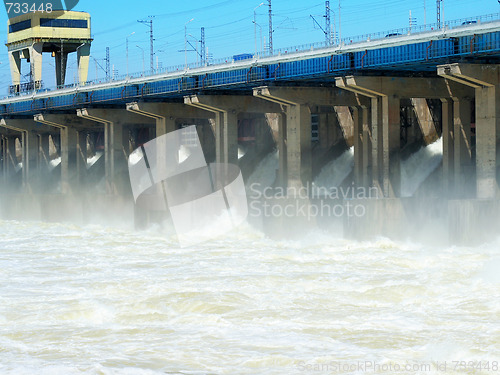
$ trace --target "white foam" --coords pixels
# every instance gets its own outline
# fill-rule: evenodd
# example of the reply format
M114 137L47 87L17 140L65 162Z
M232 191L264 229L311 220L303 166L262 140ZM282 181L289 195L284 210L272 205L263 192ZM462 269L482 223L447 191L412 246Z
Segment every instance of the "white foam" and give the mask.
M418 189L433 172L438 168L442 161L443 157L443 148L442 137L439 140L421 149L417 152L401 163L401 195L404 197L412 197Z
M352 171L354 167L354 148L352 147L346 151L336 159L330 162L325 166L322 169L318 175L313 182L314 186L327 189L332 188L339 187Z

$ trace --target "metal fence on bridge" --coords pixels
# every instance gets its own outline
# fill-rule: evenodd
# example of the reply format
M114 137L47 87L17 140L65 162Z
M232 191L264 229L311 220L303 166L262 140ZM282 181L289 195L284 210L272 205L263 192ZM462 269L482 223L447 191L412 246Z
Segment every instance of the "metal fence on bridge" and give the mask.
M89 85L69 93L55 91L52 97L26 97L0 104L0 115L32 113L53 109L73 108L100 103L116 103L150 97L164 97L181 96L196 90L224 88L250 87L275 81L310 79L327 80L350 72L385 69L429 71L434 71L437 64L457 61L466 56L472 57L500 54L500 32L489 33L436 40L425 42L318 57L310 57L297 60L266 64L228 70L203 73L190 72L160 77L156 80L142 83L116 82L116 87L95 87Z

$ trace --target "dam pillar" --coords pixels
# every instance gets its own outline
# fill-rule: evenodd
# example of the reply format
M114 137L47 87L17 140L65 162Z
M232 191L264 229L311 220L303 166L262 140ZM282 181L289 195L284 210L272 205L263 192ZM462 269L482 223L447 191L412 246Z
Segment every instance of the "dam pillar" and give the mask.
M320 127L319 132L319 136L320 146L325 149L328 149L334 146L340 142L344 142L349 148L353 145L349 145L349 139L344 136L345 131L344 125L339 120L339 112L337 109L341 110L348 107L333 107L329 112L325 112L319 113L319 123ZM352 123L352 116L349 121Z
M39 133L48 131L48 128L35 125L32 118L26 118L24 119L0 119L0 127L16 131L21 133L20 140L22 148L21 160L22 164L22 182L23 190L27 193L32 193L37 190L38 186L37 185L40 176L39 167ZM13 141L13 145L9 146L10 157L12 158L12 151L14 156L16 155L15 144Z
M383 183L384 189L389 197L397 197L401 196L401 183L400 136L401 132L400 111L400 99L396 96L382 96L382 128L383 138L382 142L383 146Z
M338 122L342 131L342 134L348 147L354 147L354 125L355 127L353 116L349 106L333 106L336 113Z
M293 188L298 189L312 181L311 126L311 112L309 107L305 105L289 105L286 109L287 143L287 160L288 188Z
M469 183L472 179L473 175L473 170L471 126L471 103L470 99L462 98L453 98L454 130L454 177L455 193L460 197L469 196L471 195Z
M185 104L198 108L203 109L208 112L212 113L215 119L215 129L216 163L225 164L238 164L238 113L241 112L233 103L224 103L224 99L220 97L200 96L185 97Z
M414 109L415 114L422 134L426 145L431 144L439 139L439 135L434 122L431 109L428 104L427 99L423 98L411 98L411 103Z
M339 77L336 81L338 87L354 92L367 97L371 100L372 116L371 138L372 148L372 154L371 161L376 165L372 165L374 186L380 185L383 192L384 197L399 197L401 192L400 141L401 124L400 117L400 97L393 94L396 90L382 88L378 77ZM368 162L370 159L366 157L363 159L363 153L361 148L359 152L360 156L354 158L362 165L363 160ZM363 170L368 172L369 166L359 168L361 174ZM360 180L369 180L368 175L363 178L359 176ZM363 133L359 125L358 136ZM362 148L362 141L359 145ZM367 137L370 132L366 132Z
M477 198L482 199L493 199L499 197L499 189L497 181L497 144L500 138L500 70L497 65L475 64L453 64L438 66L438 75L474 89L476 106L475 133L476 138L475 147L476 190ZM456 125L455 130L462 131L462 135L458 135L460 146L465 146L466 150L455 150L455 156L464 154L467 158L467 150L468 128L466 123L463 127ZM463 117L469 116L466 103L465 108L459 107L454 113ZM458 125L463 125L462 120ZM458 161L455 160L455 167Z
M238 133L239 118L245 113L274 113L278 106L251 96L206 95L185 96L185 104L211 113L215 118L215 124L216 162L223 164L234 164L238 165L238 143L239 131Z
M177 130L180 125L177 120L184 119L189 119L193 122L194 119L207 119L212 116L209 112L194 107L179 103L141 102L131 102L126 105L127 111L151 119L155 120L155 133L152 138L159 137ZM139 197L134 207L135 223L137 228L143 227L147 223L153 220L160 221L168 220L171 215L164 213L169 210L162 204L158 202L166 202L161 189L151 189L148 193ZM164 148L160 147L156 151L157 165L162 165L166 159ZM205 134L206 128L199 135L201 146L205 146Z
M367 187L371 186L370 178L369 167L371 156L370 142L369 135L369 108L366 106L357 106L353 108L353 143L355 152L354 153L354 176L355 184L360 187L362 186Z
M16 146L16 141L19 140L17 136L8 135L4 138L6 143L4 153L5 157L4 162L4 166L5 170L9 176L15 173L16 168L20 161L17 159Z
M39 168L41 171L46 170L48 170L49 164L51 160L50 157L50 135L48 134L41 134L39 140L40 144L39 153Z
M371 159L364 158L371 164L366 169L372 171L373 186L382 191L384 197L396 197L400 195L401 181L400 151L401 147L401 98L411 99L416 108L417 115L422 132L427 142L431 142L438 135L432 119L431 109L428 105L424 106L424 99L446 99L454 97L466 98L471 91L458 84L446 82L446 80L438 78L402 77L381 77L349 76L336 78L336 86L368 98L371 102L370 108L371 112L369 131L366 135L369 141L371 150ZM454 106L449 102L448 122L452 113ZM456 154L456 150L452 151Z
M64 194L74 193L84 189L84 185L86 181L87 169L87 129L91 127L92 123L72 115L37 114L34 118L36 122L52 127L59 130L60 134L61 166L61 192ZM47 139L44 152L48 152L48 139Z
M149 124L153 121L144 116L136 115L121 109L107 109L85 108L77 110L77 116L87 120L95 122L104 126L104 146L105 168L105 178L106 192L111 195L128 195L130 192L130 184L128 176L128 158L131 152L130 145L129 129L128 126Z
M11 179L16 172L16 167L18 164L16 153L16 142L17 136L12 134L12 130L2 129L4 133L1 138L2 142L1 146L2 154L2 173L3 183L2 187L6 189L10 189L13 185Z
M442 105L442 127L443 149L443 191L445 194L452 193L455 187L454 180L454 168L455 170L454 160L455 156L454 151L454 116L453 99L441 99Z

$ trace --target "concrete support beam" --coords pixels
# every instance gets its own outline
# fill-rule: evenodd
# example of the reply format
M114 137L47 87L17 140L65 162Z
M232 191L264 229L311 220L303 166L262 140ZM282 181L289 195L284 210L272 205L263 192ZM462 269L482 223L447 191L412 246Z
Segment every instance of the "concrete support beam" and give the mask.
M203 95L185 96L185 104L210 112L215 118L216 159L216 163L229 164L238 164L238 116L242 113L270 113L279 111L279 106L256 98L252 96L238 96L216 95L211 96Z
M337 79L338 86L349 91L349 87L357 89L353 92L356 92L369 97L377 96L381 93L394 94L401 98L415 98L438 99L456 96L458 91L463 90L461 86L453 82L448 82L440 78L397 77L379 77L357 76L348 77L348 88Z
M329 88L323 87L319 88L307 87L291 87L269 86L262 87L254 88L254 96L274 102L280 105L295 105L299 103L310 107L315 106L354 106L358 104L358 100L354 94L337 89L334 87Z
M206 110L213 113L215 117L215 129L216 151L216 162L223 164L238 164L238 113L233 109L224 110L219 107L206 106L193 98L186 98L186 103Z
M88 72L90 56L91 43L86 43L78 48L77 51L78 76L79 84L84 85L88 78Z
M391 197L394 196L399 197L401 192L401 177L400 154L400 136L401 132L400 113L400 101L399 97L393 96L382 96L382 128L383 138L382 142L383 148L383 188L387 195Z
M455 142L454 137L454 108L452 99L441 99L442 105L442 127L443 149L443 191L445 192L452 193L454 189L455 163L455 157L454 146Z
M382 152L383 148L382 125L382 104L380 99L374 97L370 98L371 120L370 142L371 154L371 165L368 165L367 170L371 169L372 185L379 190L379 192L383 193L382 188L382 181L383 177L382 173L383 167L383 154Z
M47 170L51 160L50 157L50 148L49 139L50 135L48 134L40 134L39 137L39 142L40 146L39 151L39 159L38 157L39 163L38 167L40 171Z
M349 147L353 147L354 143L354 131L355 133L354 126L355 126L353 117L350 110L348 106L334 106L335 111L337 115L338 122L342 130L344 139Z
M311 107L322 106L349 106L359 104L356 95L333 88L285 87L266 86L254 88L254 96L278 104L284 114L286 141L286 154L280 152L280 158L287 158L279 161L282 169L286 164L286 169L282 172L285 176L287 186L293 188L299 187L311 182L312 175L311 134Z
M355 164L354 173L355 185L367 187L371 186L370 172L368 166L370 165L371 157L369 119L369 108L366 106L357 106L353 108L353 122L354 126L353 139Z
M92 127L93 123L71 115L38 114L34 118L35 121L54 128L60 130L61 154L61 190L63 194L73 193L82 190L85 181L87 161L87 143L86 145L87 133L86 128ZM48 140L47 138L44 152L48 152Z
M35 43L29 47L30 62L32 75L35 82L41 82L42 78L42 56L43 42L41 43Z
M476 163L477 185L477 196L481 199L497 198L500 196L499 187L497 181L497 149L500 136L500 84L495 87L485 87L480 89L476 89Z
M172 131L176 130L176 120L181 118L200 119L213 118L213 116L205 111L188 105L177 103L159 103L137 102L127 103L127 110L133 113L153 119L156 123L156 137L166 134Z
M357 186L362 186L363 184L363 144L363 107L354 107L353 112L353 121L354 129L353 133L354 155L354 181Z
M288 187L291 188L299 189L304 185L312 181L312 164L311 141L311 115L310 108L305 105L296 105L287 107L287 159Z
M439 135L433 120L432 114L426 99L424 98L411 98L411 102L413 106L415 114L425 142L428 145L433 143L439 139Z
M15 85L20 85L21 75L21 62L20 51L9 51L10 70L11 68L12 84Z
M473 176L472 175L473 168L471 128L471 100L454 98L453 103L454 131L454 178L455 192L460 197L467 194L466 186Z
M371 150L378 155L372 155L371 162L376 164L372 166L374 183L375 187L381 186L384 197L400 197L401 182L400 159L399 151L400 149L400 98L393 93L397 91L390 92L386 91L375 91L381 88L385 88L385 80L381 80L377 77L339 77L336 81L337 87L365 96L371 100L372 116L372 130L371 128L372 141ZM361 156L355 157L359 164L362 160L369 161L369 158ZM369 166L357 170L369 171ZM356 147L354 152L362 155L362 150L356 151ZM367 175L361 180L368 180ZM363 142L358 142L359 146Z
M438 67L438 75L450 81L454 81L475 90L476 104L476 182L477 198L482 199L492 199L500 196L497 182L496 161L497 147L500 137L500 68L496 65L468 64L449 64ZM467 135L467 127L456 126L455 130L462 130L461 138L457 133L462 142ZM459 112L462 116L466 116L465 110L461 107L454 112ZM455 150L455 156L465 154L465 150ZM454 164L457 165L457 159Z
M339 120L338 112L337 109L344 109L349 110L348 107L342 107L337 107L328 107L329 111L325 111L319 108L319 113L317 113L319 120L319 145L321 149L328 150L340 142L349 144L344 135L345 133L344 128ZM351 135L353 130L352 117L349 111L349 119L351 123ZM351 146L352 144L352 135L351 137Z
M15 188L12 183L12 177L17 171L16 169L19 162L16 155L16 140L18 139L18 135L14 135L18 132L9 131L5 129L2 129L1 143L2 157L2 188L6 189Z
M21 133L20 137L22 148L22 178L23 190L28 193L32 193L36 188L40 172L38 168L39 164L39 132L46 131L47 129L43 127L36 127L31 119L16 120L10 119L0 119L0 127ZM10 159L13 160L15 156L15 144L9 145Z
M65 83L66 73L68 54L67 52L56 52L55 56L56 74L56 82L57 86L63 86Z

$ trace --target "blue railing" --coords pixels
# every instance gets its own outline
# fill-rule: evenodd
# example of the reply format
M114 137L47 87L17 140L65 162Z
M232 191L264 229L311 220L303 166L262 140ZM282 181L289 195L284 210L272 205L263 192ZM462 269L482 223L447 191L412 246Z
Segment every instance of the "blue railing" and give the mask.
M337 40L331 45L326 42L320 42L293 46L274 50L271 52L259 53L253 57L257 60L275 56L299 53L307 51L331 48L341 48L344 46L370 41L383 40L388 37L393 37L409 35L415 35L438 30L446 31L475 24L481 24L495 21L500 19L500 13L491 14L448 21L440 25L435 23L424 25L397 29L345 38L341 40ZM121 81L138 78L151 77L157 75L163 75L169 73L184 72L208 66L212 66L216 67L234 63L233 57L226 57L228 58L212 59L206 62L198 62L172 66L155 70L151 70L129 74L91 80L82 85L86 87L98 84ZM77 83L67 85L58 87L45 87L42 92L58 89L73 88L81 86ZM9 95L8 97L27 95L31 95L34 91L26 91L19 94L13 95ZM367 57L368 60L372 57Z
M91 82L80 90L69 93L62 92L51 97L18 97L16 101L0 104L0 115L19 113L32 113L50 109L72 108L99 103L121 103L151 96L181 96L191 91L210 88L239 86L250 87L275 81L320 77L327 79L358 70L383 69L393 69L396 65L399 70L433 71L437 64L456 61L465 56L500 54L500 31L481 34L433 40L425 42L339 54L334 53L317 57L312 57L283 62L270 61L266 64L255 65L251 64L222 71L210 71L159 77L149 82L117 82L117 87L94 87L95 83Z

